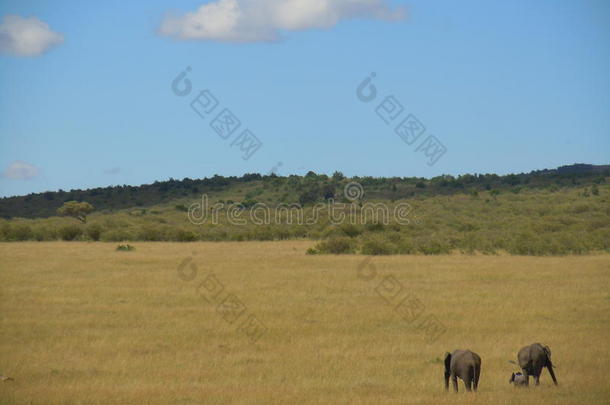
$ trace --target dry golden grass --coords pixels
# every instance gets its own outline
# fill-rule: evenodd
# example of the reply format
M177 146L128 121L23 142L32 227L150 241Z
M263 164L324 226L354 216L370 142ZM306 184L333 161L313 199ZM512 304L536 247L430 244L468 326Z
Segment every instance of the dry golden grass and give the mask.
M504 256L398 256L373 258L370 263L378 270L375 279L365 280L356 274L363 256L309 256L304 253L311 241L204 243L135 243L135 252L115 252L116 244L92 243L0 243L0 374L12 376L16 381L0 382L0 404L82 404L323 403L524 404L605 404L609 401L610 255L547 258ZM391 274L426 307L422 316L435 315L448 330L435 343L397 314L375 291L380 282ZM517 350L523 345L540 341L552 347L559 387L553 387L545 370L539 387L516 391L508 382ZM483 358L479 394L460 393L456 395L443 391L443 353L458 348L470 348ZM206 302L197 286L212 273L247 306L246 314L230 326L212 303ZM251 313L265 324L268 331L254 344L236 325ZM177 266L191 256L199 272L193 281L185 281L178 277Z

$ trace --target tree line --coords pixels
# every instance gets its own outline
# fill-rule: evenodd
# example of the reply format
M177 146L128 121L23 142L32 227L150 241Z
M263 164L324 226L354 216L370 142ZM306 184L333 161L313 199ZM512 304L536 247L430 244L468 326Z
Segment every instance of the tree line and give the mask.
M284 191L278 203L298 203L305 205L329 199L343 200L343 187L349 182L358 182L366 191L366 198L394 200L422 196L449 195L460 193L476 194L481 191L489 191L493 194L508 190L515 192L531 188L555 188L591 186L594 194L594 186L605 182L606 177L610 176L610 165L601 166L577 164L555 169L508 175L486 174L441 175L432 178L410 177L364 177L356 176L348 178L338 171L330 175L309 172L303 176L296 175L280 176L275 174L263 175L256 173L245 174L241 177L216 175L209 178L157 181L139 186L119 185L100 188L50 191L19 196L0 198L0 218L33 218L54 216L64 203L73 201L90 203L99 211L111 212L127 208L152 206L182 198L191 198L204 193L220 192L242 184L256 182L263 188ZM256 196L252 196L241 202L247 206L256 203Z

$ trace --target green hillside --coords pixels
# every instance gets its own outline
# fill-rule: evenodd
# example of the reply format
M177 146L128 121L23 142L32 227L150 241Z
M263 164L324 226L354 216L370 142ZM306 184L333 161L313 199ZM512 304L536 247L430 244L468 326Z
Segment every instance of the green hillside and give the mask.
M486 175L443 176L430 179L410 178L346 178L339 173L329 176L310 173L304 177L247 175L240 178L225 178L216 176L211 179L171 181L136 187L111 187L106 189L49 193L3 199L0 205L4 213L29 213L30 218L7 218L0 220L0 241L32 240L151 241L218 241L273 240L304 238L320 240L308 253L421 254L438 254L454 252L494 254L504 252L523 255L577 254L610 250L610 188L608 168L584 169L570 165L570 170L561 169L506 176ZM59 217L55 212L62 203L72 200L87 201L97 208L84 223L71 217Z

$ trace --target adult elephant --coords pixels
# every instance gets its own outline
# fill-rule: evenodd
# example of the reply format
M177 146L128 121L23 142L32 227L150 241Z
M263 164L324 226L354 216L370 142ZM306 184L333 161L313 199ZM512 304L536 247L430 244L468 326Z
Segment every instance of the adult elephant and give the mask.
M539 386L539 379L543 368L546 367L550 374L555 385L558 385L553 369L553 365L551 361L551 351L549 347L539 343L535 343L520 349L517 356L519 365L522 369L525 380L525 385L529 386L529 375L533 376L535 380L535 384Z
M451 353L446 353L444 362L445 366L445 371L444 375L445 381L445 389L449 390L449 378L451 377L454 390L458 393L458 386L457 379L458 377L462 379L465 385L466 391L471 391L471 384L474 391L477 391L481 368L481 358L475 353L469 350L456 350Z

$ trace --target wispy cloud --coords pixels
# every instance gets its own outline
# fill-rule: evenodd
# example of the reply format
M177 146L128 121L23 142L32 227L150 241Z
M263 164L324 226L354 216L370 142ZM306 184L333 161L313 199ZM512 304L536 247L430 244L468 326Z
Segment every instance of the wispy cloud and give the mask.
M386 0L217 0L202 5L195 11L183 15L166 17L160 27L159 32L164 35L183 40L208 40L238 42L248 42L271 41L278 39L280 32L312 29L331 28L343 20L352 19L374 19L391 21L404 19L406 15L404 8L392 8Z
M16 15L5 15L0 24L0 52L20 56L36 56L41 54L64 41L64 37L60 34L51 30L48 24L35 17L26 18Z
M30 179L38 176L40 172L38 168L26 162L22 161L13 161L2 173L2 177L4 178L22 180Z

